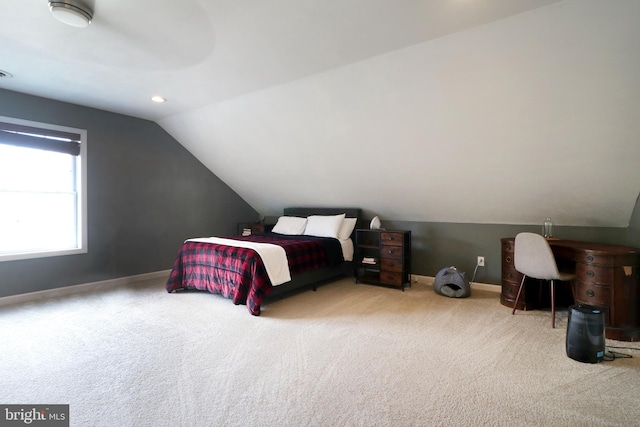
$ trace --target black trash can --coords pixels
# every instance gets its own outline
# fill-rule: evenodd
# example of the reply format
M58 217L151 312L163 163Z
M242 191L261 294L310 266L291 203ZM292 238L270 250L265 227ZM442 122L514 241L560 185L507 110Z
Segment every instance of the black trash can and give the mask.
M583 304L569 306L567 327L566 344L566 350L567 356L575 360L586 363L598 363L603 359L605 348L605 330L604 313L601 308Z

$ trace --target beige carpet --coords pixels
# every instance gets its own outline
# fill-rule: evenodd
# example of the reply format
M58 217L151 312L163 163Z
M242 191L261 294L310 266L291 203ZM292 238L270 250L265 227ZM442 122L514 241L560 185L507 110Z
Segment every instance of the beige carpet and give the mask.
M560 313L558 329L551 329L548 311L518 312L516 316L498 302L498 294L474 290L471 299L452 299L436 295L428 285L416 284L405 291L355 284L349 278L264 305L262 317L252 317L243 306L235 306L223 297L202 293L166 294L162 281L144 282L137 286L36 303L0 308L0 404L69 403L71 426L586 426L640 426L640 355L638 351L620 350L635 357L592 365L574 361L565 355L566 311ZM608 345L630 345L637 348L638 344L607 341Z

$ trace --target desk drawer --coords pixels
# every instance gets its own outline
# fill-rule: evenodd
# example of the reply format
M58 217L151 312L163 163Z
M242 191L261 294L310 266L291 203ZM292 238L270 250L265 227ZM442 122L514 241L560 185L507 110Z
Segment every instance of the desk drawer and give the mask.
M502 239L502 251L505 252L514 253L515 243L515 239Z
M583 251L585 252L578 253L575 259L576 262L581 263L604 266L609 266L613 265L613 261L611 256L605 254L601 254L595 253L588 251Z
M504 267L509 266L513 268L515 268L514 263L514 253L510 252L502 252L502 266Z
M541 291L542 289L539 283L529 282L524 285L517 307L518 310L532 310L540 307ZM516 282L508 281L503 280L501 288L501 303L506 306L513 308L520 285L520 281Z
M519 272L512 266L504 265L503 263L502 270L502 280L505 281L505 280L510 281L514 281L518 282L518 286L522 278L522 274Z
M577 281L574 284L573 292L576 303L580 303L603 307L609 307L611 300L611 288L608 286L604 286L596 284Z
M597 283L602 284L609 285L613 282L612 272L613 274L612 268L607 267L603 267L578 263L576 266L576 276L577 280L589 283Z
M519 289L520 283L511 282L503 281L502 286L502 294L506 297L510 299L515 300L516 297ZM521 297L524 301L524 291Z

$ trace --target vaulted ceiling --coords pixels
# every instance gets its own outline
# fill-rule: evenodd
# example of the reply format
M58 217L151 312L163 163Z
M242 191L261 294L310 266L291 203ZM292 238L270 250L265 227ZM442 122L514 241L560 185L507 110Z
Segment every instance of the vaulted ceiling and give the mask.
M498 223L540 223L547 215L566 225L627 226L640 188L640 96L640 3L635 0L440 0L185 0L178 2L150 0L84 0L94 9L94 21L84 30L63 25L50 15L46 0L7 0L0 2L0 69L14 75L0 80L3 88L156 121L259 212L271 216L292 205L351 205L394 220ZM168 99L163 105L150 102L149 97L158 94Z

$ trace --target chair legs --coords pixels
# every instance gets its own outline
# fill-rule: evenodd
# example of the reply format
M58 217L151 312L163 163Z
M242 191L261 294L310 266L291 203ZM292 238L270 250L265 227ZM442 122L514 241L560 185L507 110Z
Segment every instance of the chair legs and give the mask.
M526 276L524 275L523 275L521 283L519 287L518 291L514 304L512 312L512 316L513 314L514 316L517 306L521 293Z
M552 328L555 328L555 282L554 280L550 280L551 301L552 319Z
M555 280L550 280L551 303L552 319L552 328L555 328ZM512 315L514 315L517 308L517 306L526 277L527 276L523 275L521 283L519 287L517 295L513 306Z

